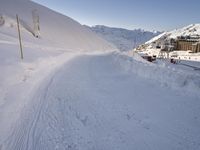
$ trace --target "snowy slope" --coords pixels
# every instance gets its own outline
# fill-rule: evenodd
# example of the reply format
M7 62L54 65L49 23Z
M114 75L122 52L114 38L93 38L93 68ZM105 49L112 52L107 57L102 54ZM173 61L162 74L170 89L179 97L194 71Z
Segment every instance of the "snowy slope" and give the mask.
M170 39L171 38L176 39L177 37L184 36L200 36L200 24L191 24L191 25L178 29L172 30L174 31L165 32L157 36L146 42L146 44L150 44L158 40L166 39Z
M28 0L2 0L0 6L0 13L5 20L5 24L0 27L0 80L0 150L5 149L3 145L8 137L12 135L13 129L20 120L24 108L28 106L34 107L31 103L36 90L41 86L41 82L63 64L73 57L79 55L79 51L111 51L117 49L104 40L100 38L95 34L72 19L63 15L57 13L47 8L34 3ZM32 30L32 10L36 9L39 13L40 19L41 37L38 39L34 37L30 31ZM18 36L15 15L18 14L20 18L20 23L24 55L24 61L20 60Z
M28 0L3 0L2 2L1 0L0 10L0 14L1 14L10 19L10 18L14 20L15 22L15 15L18 14L21 19L21 22L23 26L27 29L31 29L33 25L32 16L32 12L33 10L37 10L37 14L38 12L40 18L41 38L46 40L50 43L55 43L60 47L64 48L63 47L67 50L69 50L73 48L73 50L94 50L92 49L100 50L104 50L113 49L113 46L104 40L95 35L95 34L72 19L63 15L57 13L45 7L39 5L35 3ZM79 44L76 43L78 42Z
M169 32L170 38L177 38L179 36L200 36L200 24L191 24L191 25L178 29L177 29L173 31Z
M131 50L141 44L146 42L155 36L159 35L161 33L159 32L154 32L146 31L139 29L134 30L130 30L118 28L114 28L98 25L96 26L90 27L92 31L93 31L103 38L108 41L114 45L119 49L122 51L126 51Z

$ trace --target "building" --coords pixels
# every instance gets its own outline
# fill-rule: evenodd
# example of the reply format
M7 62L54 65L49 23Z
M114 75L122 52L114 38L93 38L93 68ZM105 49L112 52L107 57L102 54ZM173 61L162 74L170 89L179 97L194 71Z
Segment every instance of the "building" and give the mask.
M147 49L153 49L160 50L161 53L165 53L167 54L174 51L191 51L193 53L200 53L200 35L195 35L197 36L182 36L175 38L168 38L168 36L165 36L149 44L145 44L141 45L136 48L136 51L142 51Z
M189 37L178 37L177 41L176 39L176 44L175 48L176 46L175 50L191 51L195 53L200 52L200 39L196 38L192 37L194 38L192 38L188 36Z

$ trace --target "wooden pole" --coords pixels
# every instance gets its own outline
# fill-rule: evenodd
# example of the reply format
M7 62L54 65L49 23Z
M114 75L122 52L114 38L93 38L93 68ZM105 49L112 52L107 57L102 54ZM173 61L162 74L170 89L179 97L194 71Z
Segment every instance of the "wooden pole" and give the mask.
M25 58L24 57L23 54L22 43L20 30L19 19L18 15L16 15L17 23L18 33L19 39L20 49L21 59Z

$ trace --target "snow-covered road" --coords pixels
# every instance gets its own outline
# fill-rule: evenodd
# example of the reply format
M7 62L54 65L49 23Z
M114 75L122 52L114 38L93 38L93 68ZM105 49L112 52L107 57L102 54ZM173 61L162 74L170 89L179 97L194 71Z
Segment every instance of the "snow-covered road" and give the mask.
M154 82L125 71L115 63L113 54L99 54L97 55L85 55L79 56L68 62L64 65L52 76L44 80L42 85L38 89L29 104L26 105L20 118L17 122L12 132L5 142L0 145L0 149L5 150L86 150L174 150L195 150L200 149L200 119L199 115L200 111L200 102L198 98L194 96L180 93L166 87L159 85Z

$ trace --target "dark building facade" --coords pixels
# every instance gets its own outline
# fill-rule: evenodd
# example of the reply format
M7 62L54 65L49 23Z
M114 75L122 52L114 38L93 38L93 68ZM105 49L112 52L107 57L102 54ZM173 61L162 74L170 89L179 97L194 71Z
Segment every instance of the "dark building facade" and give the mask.
M176 50L183 50L188 51L189 50L195 53L200 52L200 42L196 40L182 39L178 39L176 43Z

